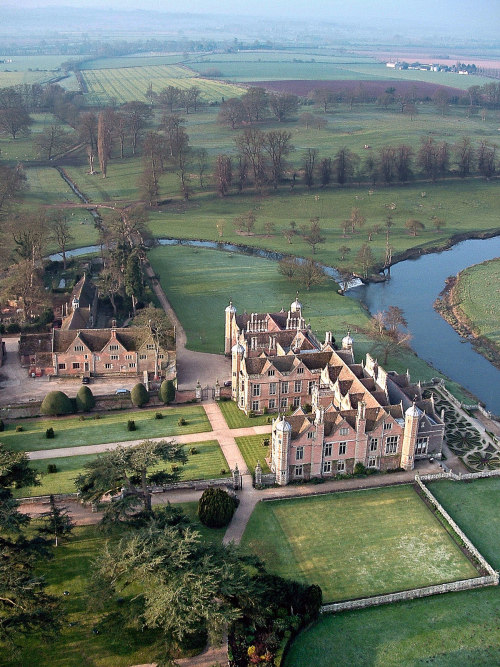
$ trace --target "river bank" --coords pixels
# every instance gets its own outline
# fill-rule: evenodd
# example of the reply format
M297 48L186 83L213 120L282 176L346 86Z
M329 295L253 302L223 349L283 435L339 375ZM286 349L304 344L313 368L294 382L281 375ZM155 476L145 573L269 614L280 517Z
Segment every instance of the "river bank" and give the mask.
M433 306L437 313L450 324L461 337L469 340L475 350L493 364L496 368L500 368L500 346L486 336L482 334L477 324L470 319L461 306L463 302L464 284L468 270L474 267L469 267L456 275L447 278L445 287L434 302ZM490 264L496 260L489 260L477 266L484 266ZM492 283L488 287L493 288Z

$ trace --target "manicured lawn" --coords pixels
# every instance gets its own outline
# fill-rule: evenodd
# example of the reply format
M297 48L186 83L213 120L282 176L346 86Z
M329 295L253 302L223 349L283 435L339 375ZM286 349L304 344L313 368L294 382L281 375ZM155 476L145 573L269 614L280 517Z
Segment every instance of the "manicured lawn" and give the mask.
M413 667L429 664L439 667L455 667L468 665L495 666L500 664L500 631L498 623L500 612L500 596L497 587L467 591L358 611L324 616L310 629L300 634L293 644L284 663L286 667L335 667L351 665L358 667Z
M322 586L324 602L367 596L390 592L477 576L477 572L445 530L433 516L411 486L392 487L258 504L252 515L242 540L243 546L263 558L270 570L279 575Z
M232 429L263 425L268 423L269 417L268 415L264 415L252 417L246 416L244 412L240 410L234 401L220 401L218 404L229 428Z
M457 665L498 665L500 661L500 592L497 586L486 589L462 592L358 611L324 616L310 629L301 634L293 644L285 662L286 667L335 667L339 665L357 665L361 666L386 665L391 666L432 664L441 667L453 667ZM500 479L493 478L464 483L441 481L429 484L429 488L466 533L494 568L500 568L500 530L498 512L500 497Z
M259 460L263 473L269 473L270 469L265 461L265 457L269 455L269 450L270 446L263 446L263 440L270 437L270 433L268 436L262 435L258 435L237 437L236 442L251 474L254 472L257 462Z
M488 478L465 483L454 482L445 480L431 483L427 487L445 508L490 564L496 569L500 569L500 478Z
M162 409L145 410L130 412L119 411L102 413L99 420L90 415L85 415L85 421L80 421L78 417L71 417L30 421L21 420L6 427L0 438L1 442L14 451L30 451L116 442L134 440L141 440L154 437L170 437L183 434L210 431L211 426L204 410L201 406L187 406ZM54 428L55 438L50 440L45 437L45 430L50 427ZM134 420L136 424L136 431L127 431L127 420ZM178 426L178 420L182 417L188 422L185 426ZM154 419L156 412L160 412L165 416L160 420ZM22 426L24 432L16 432L15 428L18 424Z
M78 455L49 459L33 460L30 465L41 474L41 485L34 487L25 487L14 490L14 496L23 497L75 492L74 480L79 474L84 472L84 464L94 459L98 455ZM210 479L219 478L223 469L229 474L229 467L222 451L217 441L204 441L191 445L185 445L184 450L188 457L188 462L179 469L181 480ZM47 473L47 464L55 464L57 468L57 473ZM191 448L196 448L197 454L190 454ZM163 469L163 465L158 467Z

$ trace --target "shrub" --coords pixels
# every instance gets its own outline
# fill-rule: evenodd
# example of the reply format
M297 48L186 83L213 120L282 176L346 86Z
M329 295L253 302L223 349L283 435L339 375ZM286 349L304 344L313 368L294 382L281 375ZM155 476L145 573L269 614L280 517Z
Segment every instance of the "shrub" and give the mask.
M310 403L306 403L302 406L305 413L311 413L312 411L312 406Z
M15 428L16 432L20 432L24 431L24 430L23 426L19 425Z
M198 517L203 524L209 527L218 528L227 526L231 520L237 505L236 499L230 496L225 490L216 488L208 488L203 493L198 504Z
M357 462L354 467L353 474L356 475L365 475L366 473L366 468L363 463L359 462Z
M76 405L78 410L82 412L89 412L95 405L95 399L91 390L88 386L82 385L78 391L76 397Z
M158 411L155 415L155 419L160 420L158 419L163 419L163 414L159 412Z
M220 472L221 475L223 475L227 474L227 472L223 467Z
M171 403L175 398L175 388L174 384L172 380L164 380L161 385L158 394L159 399L164 403L167 404Z
M135 431L136 429L136 425L134 420L128 420L127 423L127 430L130 431Z
M41 405L40 411L42 415L54 416L67 414L71 414L73 410L71 401L65 393L61 391L51 391L45 397Z
M142 383L137 383L133 388L131 392L131 399L134 406L139 407L143 406L149 402L149 396L148 392L145 387Z
M250 418L254 418L255 416L255 412L252 410L251 409L248 413L248 417Z
M5 426L3 421L4 420L0 419L0 432L1 432L5 430Z
M191 455L195 455L198 454L198 449L195 447L191 447L189 451L189 452Z
M188 422L184 419L186 418L181 417L180 419L179 417L178 424L179 426L183 426L187 425Z
M101 415L100 414L96 414L93 418L96 420L100 420L101 419Z
M47 473L52 474L57 472L57 468L56 464L52 463L49 463L47 466Z
M270 439L267 437L262 440L262 445L265 447L269 446L270 442Z
M80 415L79 417L79 421L85 421L85 417L84 415Z
M53 439L55 436L54 429L51 427L50 427L46 429L46 438L51 439Z

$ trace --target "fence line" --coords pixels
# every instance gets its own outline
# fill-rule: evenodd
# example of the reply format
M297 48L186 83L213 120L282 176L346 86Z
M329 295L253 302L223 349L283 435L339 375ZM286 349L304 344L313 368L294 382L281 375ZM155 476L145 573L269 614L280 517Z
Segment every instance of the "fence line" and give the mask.
M364 598L323 605L321 609L321 613L333 613L375 606L445 593L465 590L499 584L498 573L495 572L487 576L479 577L431 586Z
M470 552L491 576L496 576L496 583L498 583L498 574L482 555L439 502L423 483L418 475L415 476L415 481L428 500L443 517L463 542Z
M421 475L415 475L422 481L436 481L442 479L450 479L454 481L461 481L500 476L500 469L498 469L473 473L453 473L451 469L447 471L439 473L432 473Z

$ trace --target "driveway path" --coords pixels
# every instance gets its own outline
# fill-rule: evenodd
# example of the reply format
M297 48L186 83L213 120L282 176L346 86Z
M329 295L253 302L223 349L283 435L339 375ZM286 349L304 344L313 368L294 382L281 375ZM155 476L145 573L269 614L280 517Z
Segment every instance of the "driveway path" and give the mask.
M153 288L162 307L176 327L176 348L178 389L194 389L198 380L202 386L214 386L217 379L222 382L231 378L231 361L223 355L212 354L192 351L186 349L187 337L180 321L165 294L157 278L153 269L149 263L145 263L146 274L151 278ZM219 316L223 318L223 312Z

